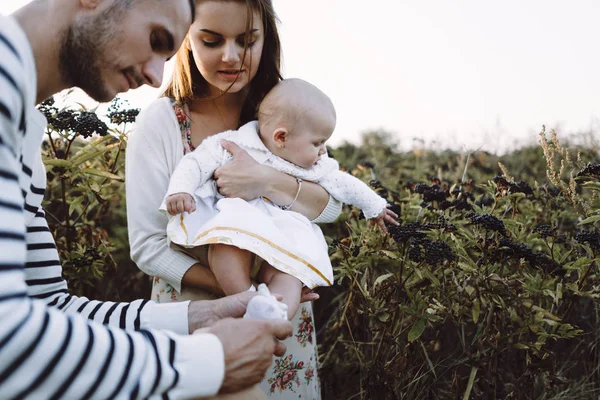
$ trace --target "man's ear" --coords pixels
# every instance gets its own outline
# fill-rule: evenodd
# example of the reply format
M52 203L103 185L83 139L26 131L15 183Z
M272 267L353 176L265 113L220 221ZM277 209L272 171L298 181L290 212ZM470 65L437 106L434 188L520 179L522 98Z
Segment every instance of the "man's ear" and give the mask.
M288 140L289 136L288 132L286 128L280 127L281 128L276 128L273 134L273 138L274 142L277 146L282 148L285 147L285 142Z
M80 3L83 8L90 9L96 9L100 4L103 0L79 0Z

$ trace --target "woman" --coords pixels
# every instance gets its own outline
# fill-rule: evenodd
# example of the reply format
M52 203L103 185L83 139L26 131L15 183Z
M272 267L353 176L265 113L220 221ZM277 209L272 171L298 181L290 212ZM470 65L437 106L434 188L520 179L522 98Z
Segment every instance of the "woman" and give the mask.
M199 0L197 4L197 17L177 55L174 76L163 97L153 103L138 116L135 133L130 139L127 155L127 192L128 224L132 257L141 270L154 277L152 299L161 302L208 298L222 294L210 270L180 249L168 247L166 235L167 217L157 210L167 190L170 176L183 155L198 146L204 138L228 129L235 129L255 118L258 105L264 96L280 79L280 45L271 0ZM264 196L283 207L293 202L292 209L317 222L332 222L339 214L341 205L318 185L308 182L299 187L295 178L257 163L231 142L227 147L235 157L233 162L215 172L217 186L223 195L248 199ZM317 362L315 333L311 305L304 302L292 322L295 327L294 336L286 341L288 352L284 358L276 359L261 386L269 398L320 399L318 380L316 374Z

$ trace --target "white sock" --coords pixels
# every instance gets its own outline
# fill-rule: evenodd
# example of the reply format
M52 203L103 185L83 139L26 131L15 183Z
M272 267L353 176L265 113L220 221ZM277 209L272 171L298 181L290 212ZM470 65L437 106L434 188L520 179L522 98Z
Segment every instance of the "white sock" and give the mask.
M247 291L254 292L256 291L256 287L255 286L251 284L250 288L248 289L247 290Z
M249 301L244 318L251 318L273 320L288 320L287 313L288 308L286 304L279 301L273 296L271 295L266 285L260 284L258 288L258 295L254 297Z

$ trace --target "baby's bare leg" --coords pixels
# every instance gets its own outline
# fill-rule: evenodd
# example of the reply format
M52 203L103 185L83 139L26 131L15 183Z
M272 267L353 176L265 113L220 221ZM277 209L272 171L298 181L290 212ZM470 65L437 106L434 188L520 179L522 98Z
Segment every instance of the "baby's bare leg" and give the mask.
M209 246L208 258L209 266L215 276L217 281L226 295L230 295L246 291L251 287L250 272L253 253L235 246L220 244L214 244Z
M288 320L291 320L296 313L299 307L303 283L298 279L290 275L280 271L265 262L261 267L259 274L260 281L266 283L271 293L279 294L283 296L282 300L288 307Z

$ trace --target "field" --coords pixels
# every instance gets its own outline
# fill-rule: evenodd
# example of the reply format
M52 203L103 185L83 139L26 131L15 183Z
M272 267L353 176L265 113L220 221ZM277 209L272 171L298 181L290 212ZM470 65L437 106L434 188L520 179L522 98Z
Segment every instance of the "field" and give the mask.
M335 272L336 286L318 289L322 299L315 303L321 367L319 371L324 399L468 399L593 399L600 395L598 299L600 295L600 220L598 147L593 143L584 147L570 147L551 132L540 132L540 145L526 148L501 156L480 152L468 153L417 148L400 152L386 132L366 132L360 145L345 144L328 150L344 169L373 186L400 216L401 224L385 235L368 224L357 210L346 206L337 223L323 226ZM44 205L61 254L65 275L74 293L94 298L126 301L150 296L150 280L129 260L124 195L124 163L127 135L137 112L114 102L107 116L99 119L94 112L58 108L49 101L40 106L51 122L43 151L48 173L48 189Z

